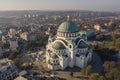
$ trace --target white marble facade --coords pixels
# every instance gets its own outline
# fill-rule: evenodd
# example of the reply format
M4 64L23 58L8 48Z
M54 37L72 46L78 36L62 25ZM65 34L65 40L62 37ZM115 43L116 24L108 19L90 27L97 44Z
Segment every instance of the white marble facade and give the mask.
M65 21L67 22L63 22L59 27L57 33L54 37L49 36L48 43L46 46L46 61L48 65L48 68L52 70L63 70L67 67L69 67L73 68L75 66L82 68L86 66L87 66L87 64L91 61L92 57L92 50L88 48L88 45L86 44L86 40L85 40L79 35L79 31L77 31L71 30L78 27L74 26L74 23L70 21ZM62 26L63 28L61 28ZM63 31L61 30L63 29Z

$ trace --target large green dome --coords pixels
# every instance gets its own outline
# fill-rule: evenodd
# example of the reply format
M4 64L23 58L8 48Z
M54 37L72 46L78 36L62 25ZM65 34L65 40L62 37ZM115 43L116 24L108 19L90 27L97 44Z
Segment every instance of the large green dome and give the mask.
M63 22L60 26L59 25L58 32L66 32L71 33L78 32L78 28L75 23L74 23L71 21L65 21L67 22Z
M55 49L65 49L65 48L64 44L58 41L56 42L51 46Z

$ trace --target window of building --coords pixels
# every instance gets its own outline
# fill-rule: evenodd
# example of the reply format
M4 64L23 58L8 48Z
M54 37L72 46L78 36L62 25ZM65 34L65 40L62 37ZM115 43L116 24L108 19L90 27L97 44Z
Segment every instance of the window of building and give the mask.
M82 61L82 56L81 59Z
M72 48L71 44L70 46L69 44L69 48Z

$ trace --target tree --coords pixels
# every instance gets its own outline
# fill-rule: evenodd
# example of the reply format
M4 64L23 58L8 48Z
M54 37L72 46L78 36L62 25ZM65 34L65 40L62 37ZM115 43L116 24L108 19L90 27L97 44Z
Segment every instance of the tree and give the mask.
M81 70L81 74L82 74L81 78L84 79L84 77L86 74L86 67L83 67Z
M86 68L86 75L90 75L92 68L91 64L90 66L89 64Z
M70 76L73 77L73 72L70 72Z
M106 72L110 70L110 66L108 61L106 61L106 63L105 61L103 65L104 67L104 71Z
M113 61L112 61L108 64L110 64L110 71L111 69L116 67L116 63Z
M113 78L112 76L112 78L116 80L119 80L120 78L120 71L117 70L119 69L114 68L111 70Z
M120 65L119 64L112 61L113 62L105 62L104 65L104 70L106 71L105 74L106 78L109 80L119 80L120 78L119 74L120 76L120 68L119 70Z
M99 74L95 73L93 74L91 74L89 78L89 80L98 80L99 76Z
M82 75L85 75L86 73L86 67L82 68L81 71Z
M103 76L99 76L98 80L105 80L107 79Z
M96 39L100 41L104 40L103 39L103 35L99 34L97 36L96 34Z
M105 75L108 80L114 80L113 73L112 71L109 72L105 74Z

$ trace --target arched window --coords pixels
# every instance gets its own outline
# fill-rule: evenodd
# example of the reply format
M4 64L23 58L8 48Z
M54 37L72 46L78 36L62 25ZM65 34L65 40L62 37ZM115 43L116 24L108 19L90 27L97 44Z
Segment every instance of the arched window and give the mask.
M68 37L70 37L70 34L68 32Z
M75 33L73 33L73 34L75 38Z
M70 37L72 37L72 33L70 33Z
M72 45L69 45L69 48L72 48Z
M60 36L62 36L62 33L60 33Z
M64 33L65 38L66 37L66 33Z
M66 33L66 37L68 37L68 33Z
M64 32L63 34L63 38L65 36Z
M82 61L82 56L81 59Z
M64 36L63 33L62 34L61 32L62 36Z

